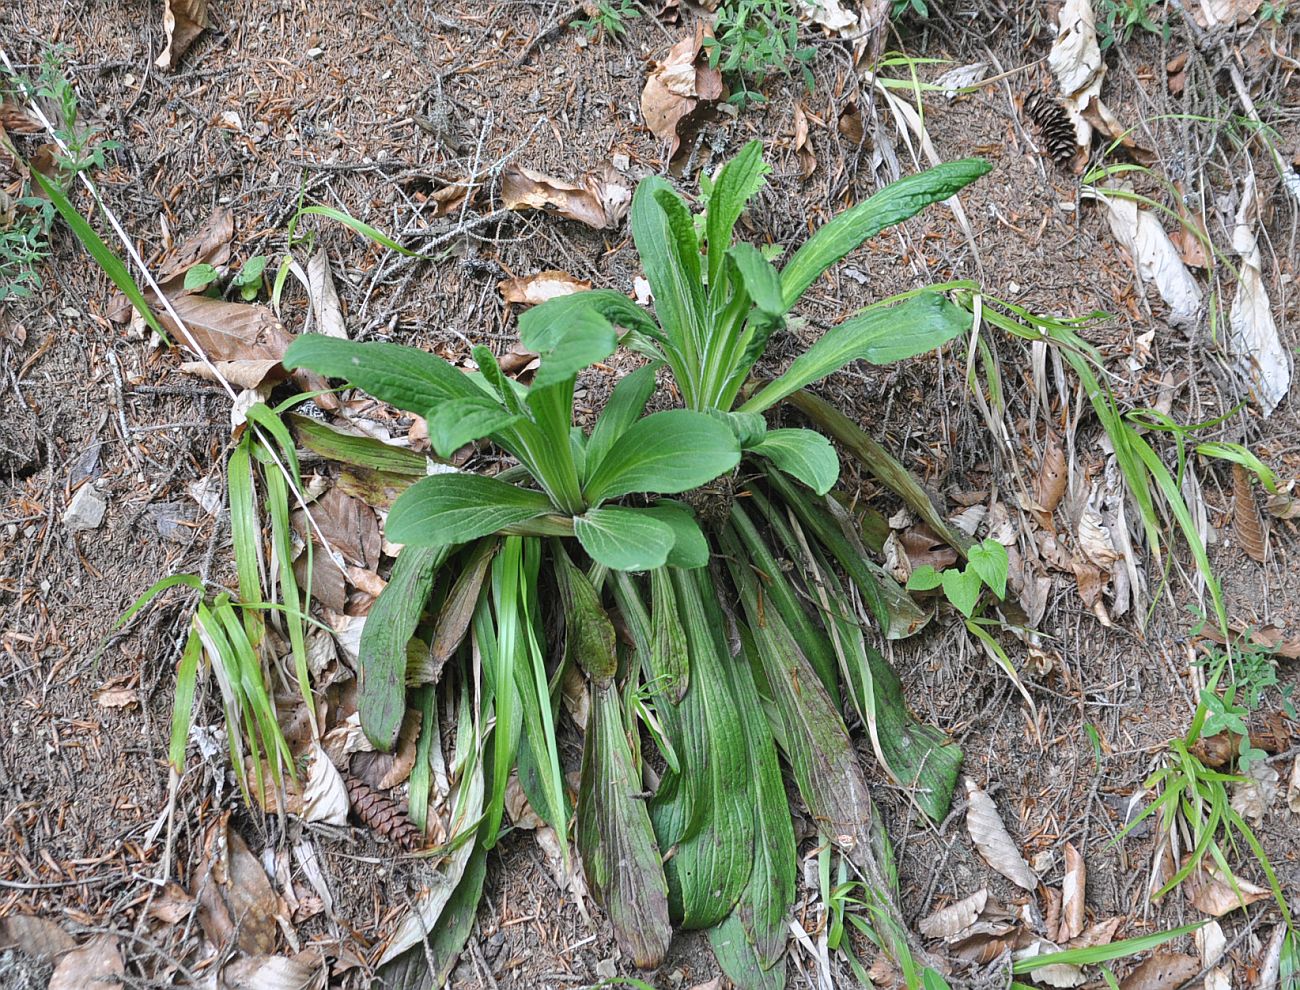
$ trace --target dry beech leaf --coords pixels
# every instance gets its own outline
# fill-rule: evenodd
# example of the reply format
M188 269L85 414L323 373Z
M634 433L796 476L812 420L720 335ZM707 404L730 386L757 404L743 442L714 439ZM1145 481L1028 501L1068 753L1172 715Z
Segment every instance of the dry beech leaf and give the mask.
M1157 952L1132 971L1120 983L1121 990L1174 990L1198 974L1202 967L1195 957L1181 953Z
M342 826L347 824L347 817L350 805L345 784L338 769L318 743L313 743L309 754L302 799L302 818L308 822L323 822L327 824Z
M386 792L406 781L415 763L422 719L422 713L417 709L407 709L400 728L397 743L392 752L368 752L356 754L351 763L351 773L373 789L382 792Z
M232 990L322 990L329 971L320 954L309 949L291 958L280 956L251 956L238 959L227 965L221 973L223 983Z
M120 987L123 982L121 978L125 971L117 937L100 935L94 937L83 946L63 956L50 978L47 990L107 990Z
M1115 238L1128 253L1141 280L1153 282L1158 292L1169 308L1168 320L1171 326L1186 330L1193 329L1202 304L1202 291L1180 256L1178 251L1154 212L1139 209L1136 203L1121 196L1107 196L1105 190L1100 190L1094 195L1106 208L1110 227ZM1130 185L1115 187L1123 192L1132 192Z
M118 686L107 686L95 693L95 700L101 707L112 708L126 708L138 705L139 699L135 691L129 688Z
M990 895L987 889L983 889L959 901L938 910L919 922L918 929L922 935L932 938L947 938L961 933L972 926L983 911Z
M857 34L859 19L857 12L845 8L839 0L798 0L798 4L800 17L824 28L830 33L841 37Z
M1267 418L1289 391L1291 373L1288 355L1281 341L1262 274L1262 255L1250 221L1257 211L1254 177L1247 179L1232 236L1233 248L1240 257L1238 290L1229 310L1230 342L1238 371L1251 385L1254 396Z
M1082 856L1070 842L1064 845L1065 872L1062 881L1062 910L1061 923L1056 941L1065 942L1076 937L1084 931L1085 923L1086 867Z
M965 786L968 805L967 814L967 828L977 850L990 867L1025 890L1032 891L1037 887L1037 879L1006 830L995 805L989 795L967 778Z
M185 920L194 909L195 901L180 885L174 882L168 882L164 889L149 902L148 915L168 925L176 925Z
M199 900L198 920L208 940L222 948L232 941L245 954L268 955L275 951L277 936L277 917L285 913L283 902L272 888L259 860L250 851L241 836L230 825L230 813L226 812L210 826L204 838L203 863L196 880Z
M1086 929L1070 942L1069 948L1083 948L1108 945L1113 941L1115 936L1125 919L1122 915L1096 924Z
M1270 896L1270 891L1237 877L1235 891L1230 883L1213 872L1204 869L1193 872L1182 885L1190 904L1199 911L1212 917L1220 917L1234 910L1241 909Z
M307 273L310 306L316 320L315 332L345 340L348 336L341 305L331 274L329 252L322 243L308 260Z
M1243 24L1256 14L1264 0L1199 0L1199 5L1192 12L1198 25L1203 28L1215 28Z
M164 12L164 30L167 38L165 48L155 61L158 68L165 70L172 69L197 37L207 26L207 0L166 0Z
M1088 980L1080 966L1076 965L1058 963L1034 969L1032 974L1034 981L1051 987L1068 989L1080 986ZM1018 961L1060 951L1058 945L1043 939L1035 938L1029 945L1012 953L1012 958Z
M808 116L801 103L796 103L794 109L794 133L793 144L796 155L799 161L801 178L806 180L813 174L817 166L817 160L809 138Z
M214 383L224 380L243 390L255 390L265 385L276 384L284 380L287 374L278 360L237 360L233 361L218 361L207 363L200 361L180 363L179 370Z
M1244 466L1234 463L1232 467L1233 485L1233 530L1244 553L1257 562L1263 564L1266 559L1266 533L1253 490L1250 473Z
M1243 775L1245 779L1233 785L1233 796L1230 804L1233 810L1257 827L1266 813L1274 804L1278 796L1280 776L1276 770L1262 760L1253 763L1248 771Z
M609 167L603 175L589 174L578 184L545 175L530 169L512 165L503 173L501 193L503 205L510 210L538 209L552 212L595 229L614 228L626 214L631 202L631 191L617 180L617 173Z
M1096 32L1095 17L1090 0L1066 0L1060 10L1058 18L1059 31L1049 53L1049 64L1063 95L1070 96L1088 87L1099 74L1104 74L1105 68Z
M1054 433L1049 437L1035 481L1035 498L1039 506L1049 515L1056 509L1064 495L1069 474L1065 451L1058 438Z
M984 62L978 62L956 67L945 72L934 80L934 85L943 89L943 97L950 101L961 95L958 91L974 86L983 80L987 74L988 63Z
M75 939L58 925L51 921L36 916L18 914L0 920L0 950L15 948L32 958L47 962L51 962L63 954L76 948Z
M592 283L588 280L581 280L561 270L546 270L533 275L506 279L497 284L505 303L528 305L536 305L551 299L592 289Z
M1225 953L1227 941L1219 922L1211 921L1193 933L1193 939L1198 951L1202 968L1208 970L1204 984L1205 990L1231 990L1231 983L1225 971L1217 966Z
M504 799L505 807L511 822L516 827L528 830L535 830L543 827L545 823L532 808L522 788L517 773L512 773L507 782Z
M710 67L702 46L705 37L712 37L712 31L701 23L693 35L682 39L672 46L663 61L657 63L650 73L641 96L641 111L648 127L659 140L669 144L669 160L675 156L681 143L683 130L698 109L724 98L726 91L720 70Z

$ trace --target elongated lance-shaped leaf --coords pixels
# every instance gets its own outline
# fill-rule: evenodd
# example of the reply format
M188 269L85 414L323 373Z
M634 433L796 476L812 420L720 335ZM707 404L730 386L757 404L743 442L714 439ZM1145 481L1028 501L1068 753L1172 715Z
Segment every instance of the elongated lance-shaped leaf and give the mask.
M192 621L191 626L177 670L173 702L172 724L169 751L169 762L172 772L178 777L183 773L188 736L191 722L198 675L198 666L202 651L202 643Z
M382 751L391 751L396 742L406 707L406 681L407 647L428 601L436 573L449 556L451 546L444 545L436 547L407 547L399 555L386 585L374 602L362 630L358 659L358 711L361 728L373 746Z
M942 821L947 814L962 758L961 750L936 727L920 724L911 717L904 701L901 682L880 653L865 642L854 605L845 592L838 577L822 552L797 525L792 523L804 563L811 573L810 583L818 597L853 705L865 724L878 760L889 775L907 788L919 807L934 821Z
M655 311L662 328L665 357L671 366L676 380L689 400L695 395L701 354L705 308L698 247L689 215L678 198L675 210L664 206L677 196L667 181L652 175L639 183L633 198L630 223L635 243L654 296Z
M433 637L430 645L428 668L420 671L418 679L412 677L408 669L407 684L437 682L445 664L462 642L470 626L478 599L492 560L500 545L496 539L483 539L476 544L441 605L433 626Z
M598 594L588 577L572 563L562 546L556 544L553 548L555 571L565 609L566 651L569 657L597 686L612 681L617 669L614 627L602 605Z
M655 968L664 960L671 937L666 880L651 822L641 795L640 779L629 746L617 688L611 679L592 686L591 713L583 755L575 834L591 892L609 916L620 948L641 968ZM608 665L617 662L611 654Z
M763 609L761 587L734 528L729 526L720 533L720 543L754 638L755 654L772 699L771 716L777 720L776 735L781 740L801 795L820 830L840 847L861 872L866 883L875 890L886 891L886 879L871 847L872 806L869 789L844 723L778 611ZM733 504L733 520L738 512Z
M793 511L803 526L808 529L852 579L869 611L889 639L905 638L916 633L929 621L931 614L921 609L900 585L880 567L868 559L861 541L846 535L838 522L825 507L832 503L811 499L779 471L767 471L767 477L782 504ZM779 516L768 515L773 526L785 523Z
M519 423L524 417L507 409L500 402L485 394L444 400L433 406L427 415L428 437L436 453L442 457L449 457L465 444L503 431Z
M392 474L407 475L418 478L426 476L428 461L426 456L407 449L393 446L372 437L347 433L304 415L288 413L285 417L298 441L307 449L327 459L349 465Z
M897 459L847 417L830 404L806 391L799 391L790 396L790 403L814 421L817 426L856 457L883 484L898 495L939 536L964 558L974 541L950 525L933 503L923 487Z
M611 572L612 591L620 614L633 642L635 653L640 662L644 681L654 701L657 715L663 724L670 745L676 748L676 741L682 738L678 700L663 689L673 682L678 672L674 665L665 665L665 659L654 648L654 635L652 617L643 598L642 584L628 572ZM662 586L665 604L676 608L675 594L670 582ZM678 783L680 764L678 770L669 773L673 780L660 788L659 796L663 796ZM693 806L693 800L688 797L685 804L688 808ZM670 592L674 596L671 602L666 601Z
M657 681L654 687L674 702L680 702L689 686L689 659L687 638L679 616L671 577L667 568L658 568L650 572L652 637L650 646L651 662Z
M488 477L459 473L434 475L414 484L401 495L390 512L387 523L387 536L395 542L410 546L437 546L468 542L497 532L515 524L524 523L553 511L554 507L550 499L542 493L521 488Z
M735 908L747 940L752 943L761 968L770 970L784 953L790 913L795 897L797 865L796 848L789 805L773 740L748 662L729 664L729 673L750 757L754 782L755 830L754 861L750 879Z
M970 316L936 292L924 291L899 303L877 303L829 330L793 362L786 372L767 385L741 406L744 411L762 412L793 393L835 372L853 361L864 360L876 364L886 364L937 349L970 327Z
M719 171L709 196L705 222L708 262L708 279L711 293L718 284L725 254L731 245L735 225L749 200L761 189L771 168L762 160L762 143L757 139L746 144L744 148Z
M816 431L804 429L778 429L768 431L760 442L752 448L752 452L765 457L783 472L798 480L819 495L827 494L838 479L840 466L838 456L830 442Z
M786 577L786 572L747 513L742 510L732 514L733 525L746 550L746 558L754 569L765 599L764 606L774 605L825 689L838 708L839 702L839 686L836 656L829 637L808 613ZM761 492L750 490L750 500L780 527L783 522ZM786 526L778 530L777 545L783 548L783 556L791 553L798 547Z
M461 372L441 358L414 348L379 341L358 342L316 334L298 336L287 348L282 362L287 369L305 367L324 376L345 380L376 398L405 411L424 416L438 403L444 400L482 395L483 391Z
M670 903L686 928L711 927L727 917L748 882L752 866L755 814L751 758L746 749L744 730L725 665L731 662L722 637L723 621L708 574L702 570L672 571L673 583L690 651L691 684L678 707L679 738L670 739L683 769L681 775L668 774L650 809L661 848L675 849L664 866L670 889Z
M708 931L710 945L719 964L727 978L740 990L784 990L787 985L785 964L782 958L765 967L750 934L742 924L739 904L736 910L721 923Z
M787 308L792 307L817 278L828 268L881 230L910 218L929 205L951 197L961 189L988 172L992 166L984 159L970 158L940 165L926 171L897 180L859 204L837 216L822 227L794 253L782 272L783 299Z

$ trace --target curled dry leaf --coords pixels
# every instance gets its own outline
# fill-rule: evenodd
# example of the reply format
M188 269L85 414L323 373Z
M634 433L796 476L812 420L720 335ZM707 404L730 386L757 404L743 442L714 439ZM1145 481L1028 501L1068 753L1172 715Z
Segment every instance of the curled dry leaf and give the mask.
M1124 916L1118 916L1096 924L1086 929L1070 942L1069 948L1084 948L1108 945L1113 941L1118 930L1125 920Z
M959 91L972 87L981 82L987 74L987 62L977 62L956 67L945 72L934 80L934 86L942 88L944 97L950 101L961 95Z
M1037 879L1006 830L995 805L989 795L967 778L965 784L968 807L967 812L967 828L977 850L990 867L1022 888L1032 891L1036 888Z
M801 18L824 28L831 34L841 36L856 34L859 18L856 12L845 8L839 0L798 0L799 13Z
M1061 105L1074 127L1077 148L1076 167L1080 167L1086 159L1086 151L1091 142L1093 127L1085 115L1091 104L1098 99L1106 71L1096 33L1095 18L1090 0L1065 0L1058 15L1058 34L1049 53L1049 64L1058 83L1061 95Z
M1278 797L1280 774L1266 762L1259 760L1251 764L1242 781L1233 785L1233 796L1231 802L1232 809L1253 824L1258 826L1266 813L1273 805Z
M95 693L95 700L101 707L112 708L124 708L133 707L139 704L139 699L135 691L129 688L121 686L106 686Z
M808 116L801 103L796 103L794 110L794 127L793 146L800 165L801 178L807 180L817 168L817 160L809 138Z
M347 339L348 335L340 301L331 274L329 252L322 243L308 260L307 273L310 306L316 321L316 332L333 337Z
M1034 981L1051 987L1068 989L1080 986L1088 980L1080 965L1058 963L1037 968L1031 973ZM1046 940L1036 938L1027 946L1012 953L1012 958L1017 961L1029 959L1059 951L1059 946Z
M62 957L50 978L47 990L109 990L122 986L121 978L125 971L117 937L101 935L94 937L83 946L68 953Z
M1094 194L1106 208L1112 233L1132 259L1140 279L1154 283L1161 297L1169 307L1169 324L1188 331L1193 328L1201 307L1202 291L1182 260L1178 251L1158 219L1151 211L1139 210L1136 203L1120 195L1107 195L1103 189ZM1131 186L1118 186L1120 192L1131 192Z
M1191 905L1204 914L1214 917L1220 917L1234 910L1241 909L1270 896L1270 891L1246 881L1240 877L1236 877L1236 889L1215 871L1202 868L1192 873L1184 882L1182 886Z
M1064 495L1069 475L1065 451L1057 436L1054 434L1049 437L1035 481L1035 498L1041 509L1049 515L1054 512Z
M1060 942L1066 942L1080 935L1085 927L1086 867L1082 856L1071 843L1066 843L1064 847L1065 871L1062 882L1062 913L1060 926L1056 940Z
M511 210L539 209L554 212L568 219L575 220L595 229L609 229L615 227L627 213L631 203L632 192L618 180L617 172L609 166L603 174L589 173L578 185L519 166L511 166L503 173L501 194L504 207Z
M1200 963L1195 957L1181 953L1157 952L1128 974L1120 984L1121 990L1174 990L1195 976L1201 969Z
M983 889L967 897L934 912L919 922L918 929L923 935L933 938L945 938L960 934L974 924L983 911L990 895L987 889Z
M1288 782L1287 793L1287 806L1293 813L1300 814L1300 755L1294 761Z
M198 920L208 940L220 948L232 942L243 953L256 955L271 955L276 947L277 918L285 913L284 905L273 889L259 860L253 855L240 835L230 824L230 813L226 812L208 828L204 838L203 861L196 883L199 901Z
M588 280L581 280L561 270L546 270L533 275L506 279L497 284L505 303L528 305L536 305L553 298L564 296L591 289L593 284Z
M1265 416L1269 416L1288 392L1291 376L1289 357L1281 342L1262 275L1262 255L1250 221L1255 212L1256 190L1253 177L1247 180L1232 236L1234 249L1241 258L1239 288L1229 311L1230 341L1238 372L1249 382Z
M338 826L346 825L349 803L346 787L336 766L318 743L313 743L309 753L307 769L303 792L303 820L310 822L322 822Z
M167 43L154 63L162 70L172 69L207 25L207 0L166 0L164 12L164 28Z
M685 130L700 110L725 97L726 90L720 70L709 67L707 54L702 51L704 37L712 37L712 30L700 24L693 35L674 43L663 61L656 63L650 74L641 96L641 110L649 129L661 141L669 143L669 160L676 155Z
M1198 951L1202 968L1208 970L1204 983L1205 990L1230 990L1231 984L1226 972L1217 965L1225 953L1227 941L1219 922L1211 921L1193 933L1193 939Z
M1201 28L1213 28L1243 24L1256 14L1264 0L1200 0L1198 5L1189 5L1193 10L1193 16Z
M1250 473L1244 466L1234 463L1232 467L1233 483L1233 530L1244 553L1258 563L1264 563L1266 558L1266 534L1262 517L1255 499Z
M329 969L318 952L307 950L291 958L283 956L251 956L238 959L226 966L221 974L223 983L232 990L323 990Z

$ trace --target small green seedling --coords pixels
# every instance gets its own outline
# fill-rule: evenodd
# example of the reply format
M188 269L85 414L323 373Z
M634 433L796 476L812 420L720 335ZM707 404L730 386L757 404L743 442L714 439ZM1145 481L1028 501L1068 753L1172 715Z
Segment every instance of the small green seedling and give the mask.
M242 299L251 302L257 297L262 287L263 277L267 262L266 255L255 255L246 260L238 272L231 277L229 287L231 291L238 291ZM185 275L184 286L187 291L201 291L207 289L219 279L221 272L211 264L201 263L190 268Z
M593 40L599 36L621 40L625 38L628 28L627 22L638 18L642 15L632 0L597 0L594 11L590 17L573 21L574 28Z
M922 565L913 572L907 583L908 590L927 591L942 588L946 598L967 620L972 618L984 587L990 589L999 601L1005 598L1008 569L1008 559L1006 548L992 538L970 548L966 567L960 568L948 568L940 572L930 565Z
M891 15L892 19L898 20L911 13L922 19L928 19L929 11L926 0L893 0Z
M810 93L815 84L810 65L816 53L815 48L798 46L799 21L792 3L787 0L724 0L717 10L714 28L715 37L704 39L711 67L721 69L735 84L735 91L728 101L740 107L765 102L767 97L749 86L761 87L768 78L776 74L789 75L797 65Z
M1152 17L1152 12L1164 6L1164 0L1101 0L1096 25L1101 47L1104 51L1117 43L1127 43L1138 28L1168 38L1168 23L1157 23Z

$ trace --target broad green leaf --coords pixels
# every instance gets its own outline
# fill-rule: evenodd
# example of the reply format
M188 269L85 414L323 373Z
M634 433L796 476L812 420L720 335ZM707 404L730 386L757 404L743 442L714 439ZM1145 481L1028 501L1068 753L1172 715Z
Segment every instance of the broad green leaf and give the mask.
M995 540L988 539L971 547L968 557L969 565L1000 600L1005 598L1009 563L1006 548Z
M653 506L639 510L667 524L673 529L675 541L667 560L668 566L691 569L707 566L710 558L708 542L700 528L691 509L683 503L661 499Z
M705 235L708 253L708 274L710 287L716 286L723 266L723 259L731 244L735 225L747 203L762 187L771 168L762 160L762 142L754 139L720 170L709 191L705 223Z
M672 910L679 913L684 928L708 928L724 920L748 883L752 868L755 818L752 761L746 749L744 730L726 669L730 661L722 632L724 623L706 572L673 570L672 575L690 656L690 685L678 708L677 738L671 739L682 767L682 774L667 774L650 809L661 849L676 848L665 864Z
M588 476L602 461L616 440L641 417L647 402L654 390L658 364L652 363L630 373L617 383L587 442L586 449L586 467Z
M931 565L925 564L916 568L909 577L906 586L908 590L927 591L939 588L942 583L942 575Z
M657 338L659 334L658 328L646 313L627 297L613 290L601 289L576 293L548 300L520 314L518 324L521 344L530 351L541 354L554 350L563 336L568 333L573 324L589 322L591 313L600 316L608 323Z
M369 740L377 749L387 752L395 746L406 709L406 681L407 645L413 635L429 599L436 573L449 555L450 546L408 547L399 554L387 584L374 602L362 631L358 659L358 710L361 727Z
M576 837L587 880L595 899L607 911L619 946L639 968L652 969L663 963L672 936L664 871L645 801L640 799L641 780L630 752L617 687L610 681L592 688L590 720L584 747L576 822Z
M655 311L662 327L669 358L679 378L689 378L698 361L701 347L704 306L698 248L685 206L677 199L676 221L671 222L661 200L676 199L676 194L669 183L661 177L652 176L640 181L634 194L630 222L635 244L653 293ZM678 382L683 389L693 390L693 379ZM680 218L684 214L687 226L682 231Z
M719 964L727 978L740 990L785 990L787 984L785 963L783 957L765 969L747 930L741 920L741 903L722 923L709 929L708 933L710 945Z
M665 564L676 539L672 526L641 510L617 506L591 509L574 518L574 535L593 560L613 570L626 571L652 570Z
M654 413L638 421L625 431L590 475L585 491L588 503L597 505L608 499L635 492L672 494L698 487L731 470L740 462L740 448L732 432L723 424L704 414L682 409Z
M551 501L542 493L524 489L491 478L461 473L448 473L431 476L415 483L401 495L391 510L387 521L386 534L391 541L406 545L429 546L464 543L554 511Z
M778 468L806 485L819 495L827 494L838 479L839 471L838 457L831 443L819 433L806 429L780 429L768 431L762 440L751 451L768 458Z
M444 400L430 407L426 417L429 439L435 451L443 457L448 457L465 444L499 432L521 421L523 417L505 408L497 401L485 394Z
M711 407L707 413L722 422L726 423L736 436L743 450L749 450L760 442L767 432L766 421L761 413L735 411L727 412Z
M948 198L989 171L992 166L982 159L971 158L939 165L924 172L899 179L856 206L840 214L823 226L796 251L782 272L782 289L786 309L792 307L817 278L827 269L881 230L910 218L929 205Z
M288 370L304 367L324 376L345 380L376 398L405 411L423 416L440 401L481 394L482 390L446 361L436 356L414 348L379 341L358 342L315 334L298 336L287 348L282 362Z
M170 341L124 263L105 243L87 221L77 210L59 184L50 180L38 170L32 169L30 174L73 232L79 241L114 284L130 301L152 330L166 341Z
M543 388L574 377L578 372L608 357L617 348L618 336L613 326L601 314L588 310L577 313L572 324L550 349L540 352L541 360L533 381L533 388Z
M186 271L183 284L186 291L203 290L219 276L215 267L206 263L200 263L194 265Z
M975 569L967 568L950 568L941 572L941 582L946 598L964 616L968 618L972 615L979 598L982 587L981 579Z
M896 305L875 304L828 331L792 363L789 369L743 405L741 410L762 412L796 391L829 375L855 360L865 360L875 364L886 364L933 350L957 336L970 326L970 316L936 292L924 291Z
M732 261L748 295L760 314L769 322L779 320L785 312L781 295L780 278L774 266L751 244L742 242L729 249L726 256Z

